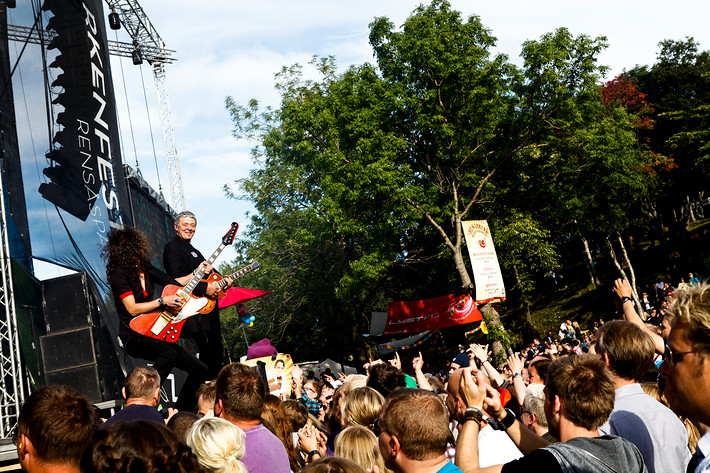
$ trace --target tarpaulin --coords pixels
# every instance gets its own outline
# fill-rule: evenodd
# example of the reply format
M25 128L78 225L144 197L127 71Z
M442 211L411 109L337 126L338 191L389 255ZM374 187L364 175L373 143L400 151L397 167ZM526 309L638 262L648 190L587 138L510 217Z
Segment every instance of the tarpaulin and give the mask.
M479 321L483 318L475 303L470 295L455 295L450 295L427 300L390 302L384 334L405 333L414 333L437 329Z

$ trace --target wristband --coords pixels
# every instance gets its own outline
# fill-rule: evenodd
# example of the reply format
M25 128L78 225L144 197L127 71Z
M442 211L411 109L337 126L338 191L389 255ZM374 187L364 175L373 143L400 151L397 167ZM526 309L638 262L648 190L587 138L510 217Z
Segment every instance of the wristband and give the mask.
M511 426L512 426L516 419L515 414L508 408L505 409L506 413L506 416L502 419L499 420L499 425L503 428L500 430L506 430Z
M466 421L472 420L476 422L480 429L481 424L484 419L484 416L481 410L475 407L470 407L466 409L464 414L463 423L468 422Z
M477 416L473 415L465 415L463 419L462 425L468 421L475 421L478 426L480 430L481 427L482 419Z
M625 302L632 301L634 300L630 297L626 296L620 298L622 306Z
M163 297L161 297L158 299L159 305L164 305L164 301Z
M308 463L312 462L314 454L320 456L320 452L317 450L311 450L307 455L307 461Z

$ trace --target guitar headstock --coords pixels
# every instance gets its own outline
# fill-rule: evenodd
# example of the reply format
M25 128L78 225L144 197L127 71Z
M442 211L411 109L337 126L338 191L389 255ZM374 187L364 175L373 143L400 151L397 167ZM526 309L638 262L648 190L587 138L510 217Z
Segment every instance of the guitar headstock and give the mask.
M232 244L236 235L239 226L237 222L232 222L230 230L226 233L222 239L222 244L226 246Z
M255 270L256 269L260 266L257 260L252 260L250 263L251 270Z

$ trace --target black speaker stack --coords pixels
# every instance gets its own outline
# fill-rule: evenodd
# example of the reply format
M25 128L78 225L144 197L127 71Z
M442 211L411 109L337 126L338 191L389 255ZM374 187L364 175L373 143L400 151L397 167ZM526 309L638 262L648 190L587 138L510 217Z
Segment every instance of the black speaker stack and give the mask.
M46 334L40 337L40 341L45 380L45 384L61 384L70 386L87 395L94 404L121 398L120 392L123 382L122 375L108 329L102 320L91 293L86 274L84 272L42 281L42 294Z

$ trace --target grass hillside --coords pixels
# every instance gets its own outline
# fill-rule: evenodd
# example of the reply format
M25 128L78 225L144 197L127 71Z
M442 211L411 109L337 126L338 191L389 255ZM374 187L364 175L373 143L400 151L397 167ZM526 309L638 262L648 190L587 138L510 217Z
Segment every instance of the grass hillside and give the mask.
M535 326L541 335L551 331L556 334L561 321L568 318L579 323L584 330L591 327L594 321L600 318L607 320L616 318L614 300L611 288L614 280L620 276L605 247L600 247L595 267L602 284L599 288L590 283L580 247L577 255L567 254L562 271L567 288L555 288L551 280L541 280L531 306L531 315ZM685 231L673 237L666 235L666 241L644 241L633 244L632 248L627 248L636 277L636 285L642 289L645 284L652 284L669 276L676 285L680 277L692 272L702 280L710 280L710 218L695 222ZM520 307L514 307L517 301L511 300L507 307L500 307L501 317L507 329L520 341L519 333L525 322L525 311ZM673 249L681 256L672 261L668 257ZM623 267L629 277L628 267Z

